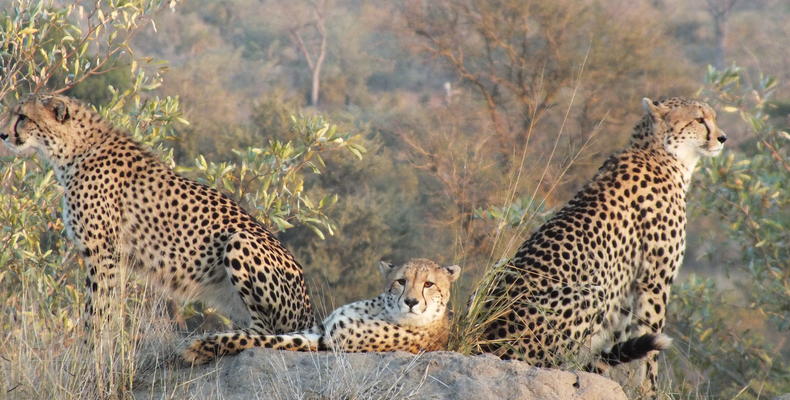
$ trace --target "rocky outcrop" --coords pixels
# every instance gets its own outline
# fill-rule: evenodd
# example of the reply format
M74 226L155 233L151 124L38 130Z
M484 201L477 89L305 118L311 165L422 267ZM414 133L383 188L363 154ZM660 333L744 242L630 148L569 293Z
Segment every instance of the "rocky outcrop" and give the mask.
M595 374L535 368L522 362L501 360L491 355L466 356L450 352L435 352L415 356L407 353L302 353L257 349L253 349L209 365L174 370L173 374L152 374L150 379L135 385L137 399L149 398L298 399L471 399L479 400L522 399L558 400L583 399L616 400L627 399L618 383Z

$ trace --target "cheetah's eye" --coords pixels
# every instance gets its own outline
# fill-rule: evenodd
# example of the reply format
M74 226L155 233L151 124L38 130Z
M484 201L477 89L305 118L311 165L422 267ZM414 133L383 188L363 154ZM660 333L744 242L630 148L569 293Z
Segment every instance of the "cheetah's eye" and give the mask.
M424 284L425 289L426 288L429 288L435 285L433 284L435 283L428 281L427 280Z
M400 279L396 280L397 283L402 286L405 286L406 280L406 279L401 278L403 279Z
M701 117L700 118L696 118L696 122L700 123L701 124L705 124L705 119Z

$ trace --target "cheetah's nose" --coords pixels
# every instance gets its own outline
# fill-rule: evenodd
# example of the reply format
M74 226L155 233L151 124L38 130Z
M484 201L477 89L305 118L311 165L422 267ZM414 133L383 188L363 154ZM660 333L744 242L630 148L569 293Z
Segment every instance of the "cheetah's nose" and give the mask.
M717 137L718 142L723 144L727 139L728 138L724 135L722 135Z
M419 301L417 299L413 298L408 298L404 299L404 302L410 309L417 305Z

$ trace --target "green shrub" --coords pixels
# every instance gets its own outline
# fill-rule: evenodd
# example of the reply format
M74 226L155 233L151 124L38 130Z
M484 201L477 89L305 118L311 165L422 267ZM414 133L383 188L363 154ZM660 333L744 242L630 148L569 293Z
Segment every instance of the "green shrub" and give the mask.
M720 71L708 68L705 89L700 93L718 110L739 115L747 129L747 137L739 138L730 133L731 142L738 143L720 157L704 160L689 202L693 218L712 217L719 226L718 234L726 237L721 241L709 240L717 245L710 250L710 254L736 254L732 259L717 257L716 262L728 272L735 284L735 289L722 288L712 279L694 275L674 287L669 312L670 335L675 336L677 352L671 352L669 357L675 371L673 390L682 393L697 393L701 387L714 398L769 398L773 395L790 391L790 346L786 340L790 327L790 188L790 134L775 127L770 118L771 98L777 85L774 78L759 76L754 85L745 85L744 72L736 67Z

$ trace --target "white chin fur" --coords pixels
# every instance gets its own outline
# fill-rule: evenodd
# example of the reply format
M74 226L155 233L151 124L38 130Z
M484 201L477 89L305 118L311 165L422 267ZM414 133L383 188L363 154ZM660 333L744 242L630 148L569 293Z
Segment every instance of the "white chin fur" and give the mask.
M15 145L8 141L2 141L3 145L9 150L13 153L19 155L27 155L33 153L33 150L30 150L35 146L29 141L19 146Z
M703 156L708 157L713 157L717 156L722 152L723 148L723 146L719 146L719 147L712 149L707 149L701 148L699 153Z
M428 310L424 309L421 310L419 306L412 309L406 306L401 306L400 308L400 312L405 315L408 315L412 317L418 317L423 314L423 313Z
M394 317L398 320L396 322L401 324L415 326L421 326L427 324L431 322L431 316L426 312L421 313L418 311L417 313L405 311L403 311L398 315Z

